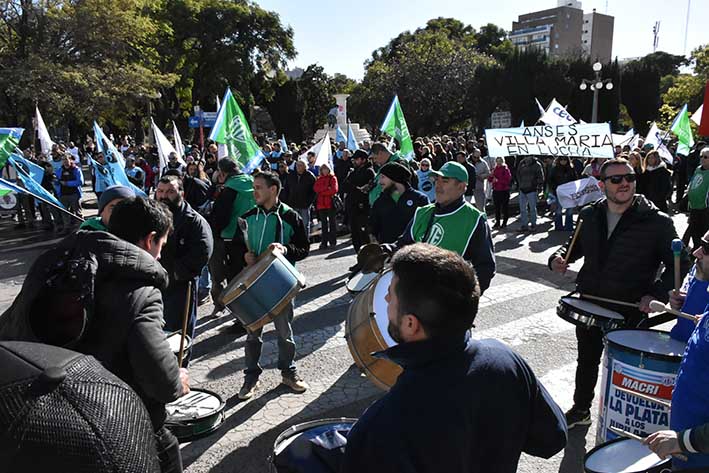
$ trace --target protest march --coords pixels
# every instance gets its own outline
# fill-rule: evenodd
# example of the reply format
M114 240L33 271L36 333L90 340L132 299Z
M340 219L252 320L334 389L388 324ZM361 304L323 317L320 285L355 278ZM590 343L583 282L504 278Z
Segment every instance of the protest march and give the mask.
M652 53L632 41L624 5L584 12L581 1L516 3L518 20L479 10L492 21L512 21L512 30L468 18L462 2L450 18L443 5L420 6L428 21L409 30L388 4L375 6L387 20L386 34L367 17L351 16L369 42L353 44L355 32L331 19L327 40L306 41L308 31L326 32L314 6L273 0L238 2L88 2L10 2L4 10L0 56L7 82L0 112L0 262L5 269L0 291L0 472L117 472L497 472L622 473L709 472L709 194L709 43L693 34L708 6L687 4L684 36L659 43L660 22L655 23Z

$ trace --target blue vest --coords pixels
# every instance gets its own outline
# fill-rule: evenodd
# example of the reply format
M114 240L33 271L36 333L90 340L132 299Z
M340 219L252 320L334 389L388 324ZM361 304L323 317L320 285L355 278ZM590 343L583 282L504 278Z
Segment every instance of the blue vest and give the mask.
M681 291L686 292L686 298L681 311L692 315L702 314L709 303L709 294L706 289L709 289L709 281L703 281L699 280L695 277L696 265L691 268L682 286ZM691 321L683 318L677 318L675 326L671 329L670 336L675 339L684 342L688 340L695 328L695 324Z

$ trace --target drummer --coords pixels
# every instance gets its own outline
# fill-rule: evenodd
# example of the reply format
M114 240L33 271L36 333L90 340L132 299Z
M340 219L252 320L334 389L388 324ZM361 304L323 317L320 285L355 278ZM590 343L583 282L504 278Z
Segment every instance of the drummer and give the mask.
M390 391L368 408L349 433L345 453L343 472L473 472L482 471L515 472L522 451L534 456L549 458L564 448L568 434L562 412L522 357L497 340L471 340L470 330L478 311L480 293L475 272L458 254L418 242L399 250L392 259L393 277L386 296L388 307L388 332L398 344L376 355L402 365L403 371Z
M569 263L584 257L584 263L578 274L576 285L580 293L633 303L639 302L639 310L620 305L601 304L624 315L626 327L635 327L647 317L650 302L655 299L666 302L673 285L673 262L672 241L678 237L673 222L669 216L661 212L643 196L635 194L637 177L626 159L610 159L602 165L599 184L606 197L582 209L579 217L583 222L569 258ZM568 428L591 423L590 409L598 376L598 370L603 348L603 334L598 327L576 327L578 351L574 405L566 414ZM564 261L573 238L549 258L549 269L564 274L569 267ZM683 250L681 257L681 275L686 274L689 264L687 253ZM662 263L665 267L659 280L655 278Z
M249 251L244 255L247 266L253 265L262 254L269 250L283 254L293 264L307 257L309 252L309 242L302 219L298 213L278 199L282 187L278 175L270 171L263 171L254 177L253 194L257 206L243 215L248 225L247 246ZM293 318L294 300L291 300L282 313L274 318L273 322L278 338L278 361L277 366L282 375L282 383L291 388L294 392L301 393L306 391L308 386L297 374L294 361L296 348L291 323ZM259 363L263 342L262 337L263 327L248 333L245 350L246 366L244 383L238 394L239 399L244 400L251 398L258 386L258 380L262 370Z
M441 248L456 252L473 265L480 285L481 293L487 289L495 273L495 259L490 229L485 214L466 201L464 196L468 183L468 172L464 166L452 161L444 164L439 171L431 171L436 177L436 202L419 208L396 243L382 246L387 252L392 253L398 249L415 242L425 242Z

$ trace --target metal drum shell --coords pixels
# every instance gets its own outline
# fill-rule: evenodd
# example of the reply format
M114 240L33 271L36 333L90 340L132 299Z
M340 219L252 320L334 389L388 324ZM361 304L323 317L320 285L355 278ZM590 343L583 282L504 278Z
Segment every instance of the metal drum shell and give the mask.
M564 320L574 325L582 327L596 327L604 331L608 331L624 327L624 319L617 320L598 316L579 309L565 303L564 299L573 296L569 294L559 299L556 310L557 315Z
M220 401L220 407L213 413L197 416L187 421L170 421L169 415L165 422L165 425L181 443L193 441L207 436L218 429L224 421L225 417L224 411L225 403L223 399L216 393L209 390L198 388L193 388L187 395L197 392L202 392L215 397ZM177 402L179 399L173 402Z

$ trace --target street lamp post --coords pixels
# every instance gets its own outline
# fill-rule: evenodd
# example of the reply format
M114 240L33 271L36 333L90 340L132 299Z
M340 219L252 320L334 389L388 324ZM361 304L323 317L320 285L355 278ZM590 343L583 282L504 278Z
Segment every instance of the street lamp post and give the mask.
M601 76L602 64L599 62L595 62L592 67L594 72L594 80L584 79L583 78L579 88L583 91L590 87L591 91L593 91L593 96L592 115L591 122L596 124L598 116L598 97L599 91L605 87L609 91L613 89L613 84L611 79L602 79Z

